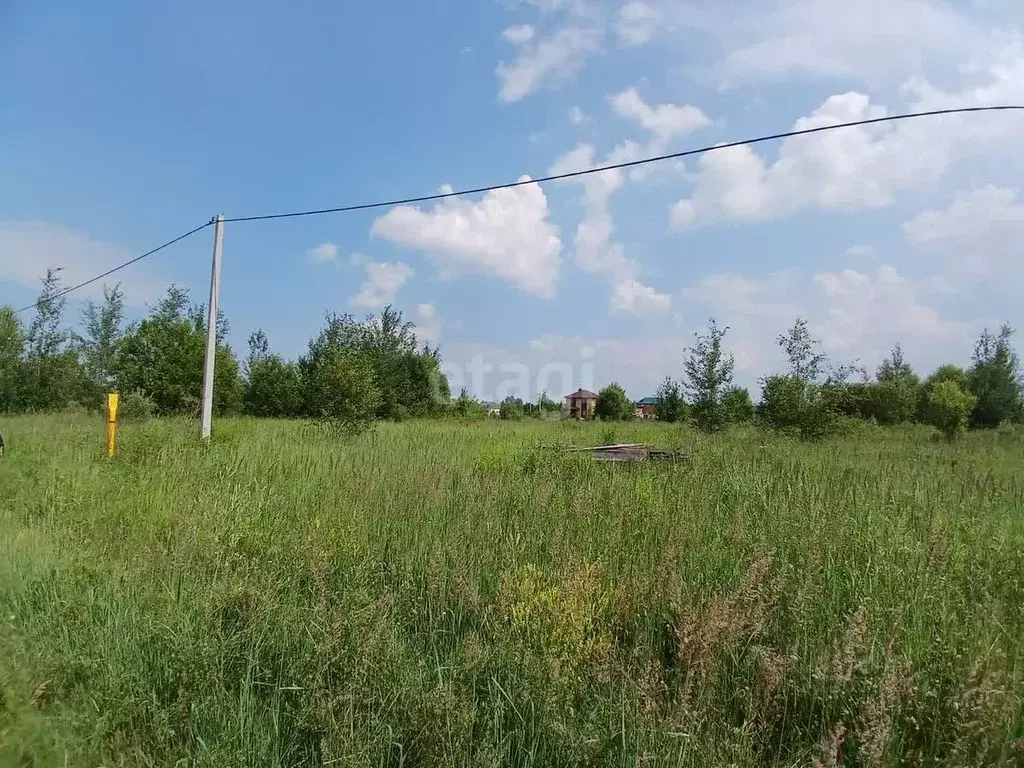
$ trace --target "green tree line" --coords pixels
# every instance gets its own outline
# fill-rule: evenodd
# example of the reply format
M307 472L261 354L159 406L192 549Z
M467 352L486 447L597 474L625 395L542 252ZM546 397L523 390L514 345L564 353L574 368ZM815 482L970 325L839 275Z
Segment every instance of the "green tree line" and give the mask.
M104 287L102 301L86 301L78 332L66 328L59 270L49 270L43 281L34 316L27 327L11 307L0 307L0 412L48 411L76 407L101 410L108 392L121 392L124 416L196 414L200 406L206 341L206 311L203 305L191 303L187 290L173 285L141 321L127 323L120 286ZM222 314L217 319L214 413L316 419L357 431L373 420L435 415L451 407L447 382L440 370L440 349L418 344L412 324L403 320L402 313L388 306L378 315L359 320L350 315L328 314L325 325L298 360L288 360L270 350L266 335L259 329L250 335L248 355L242 364L225 340L230 326Z
M1019 358L1012 345L1013 330L1005 323L995 334L985 329L976 341L971 363L966 368L944 363L922 381L906 361L897 343L872 377L858 364L832 365L821 349L820 341L812 337L806 321L799 317L791 328L776 339L787 362L787 370L761 379L761 401L755 406L747 390L732 385L733 359L722 344L729 328L720 329L713 318L706 333L697 333L695 343L686 350L682 379L667 377L657 391L657 417L672 422L689 420L701 428L711 432L732 423L756 419L763 425L809 438L820 438L836 431L849 419L864 419L887 425L918 422L935 426L951 439L968 428L987 428L1024 421L1024 403ZM861 380L850 381L858 373Z

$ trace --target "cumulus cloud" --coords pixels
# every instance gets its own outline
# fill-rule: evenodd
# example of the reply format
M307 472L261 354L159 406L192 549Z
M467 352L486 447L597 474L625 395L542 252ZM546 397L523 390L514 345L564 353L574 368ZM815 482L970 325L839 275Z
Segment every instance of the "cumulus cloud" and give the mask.
M507 27L502 34L504 39L508 42L514 45L522 45L530 41L534 36L535 30L530 24L522 24Z
M703 154L700 160L697 181L691 197L677 202L670 215L675 228L697 226L719 220L764 220L784 216L809 206L836 209L876 208L890 204L898 192L937 181L946 172L954 143L946 137L936 137L935 126L876 124L783 140L776 160L770 163L746 145ZM867 95L853 92L832 96L808 117L798 120L793 129L800 130L886 116L889 112L885 107L873 104Z
M569 116L569 120L572 125L577 126L581 125L587 122L589 119L585 113L577 106L570 107Z
M617 31L620 38L626 45L641 45L651 40L655 35L664 18L661 8L639 0L632 0L621 7L619 11Z
M924 211L903 224L903 229L909 243L941 257L946 268L958 276L975 280L989 278L998 275L1019 275L1024 266L1020 256L1020 244L1024 239L1024 201L1019 200L1019 190L989 185L957 193L947 209Z
M639 282L640 264L626 256L622 245L612 240L614 228L609 206L610 196L622 185L624 178L621 171L614 170L583 176L570 180L583 188L584 214L577 227L574 243L574 262L586 272L602 275L612 286L610 308L613 313L647 314L665 312L671 307L671 297ZM560 157L551 168L551 174L561 174L595 166L594 148L587 144L580 144L573 150ZM636 144L623 145L609 156L607 163L614 163L639 154L640 148Z
M334 243L328 242L324 242L310 249L307 253L307 257L309 261L315 264L321 264L336 261L338 254L338 248Z
M131 259L139 254L121 246L92 239L84 233L73 231L62 225L38 222L0 221L0 279L14 282L36 290L48 268L60 268L63 285L68 287L85 281ZM156 276L147 271L146 264L137 266L111 276L108 280L95 283L76 292L75 297L96 298L101 296L104 282L109 285L120 282L126 303L135 306L153 302L164 292L170 281Z
M687 135L697 129L709 125L711 121L701 109L691 105L665 104L650 106L643 100L635 88L630 88L612 96L610 100L613 108L620 116L635 121L651 134L653 141L662 146L679 136Z
M503 61L497 65L496 72L500 83L499 98L505 102L515 102L546 85L557 85L571 78L579 72L588 57L600 49L603 33L599 27L567 26L557 30L549 37L535 41L531 40L532 35L524 39L522 33L512 36L516 38L517 55L515 61L509 64Z
M445 274L456 274L463 271L489 274L510 282L528 293L547 298L554 296L560 263L561 242L557 226L550 222L546 196L538 184L527 184L517 187L492 191L476 202L457 198L441 201L428 211L415 206L400 206L379 217L372 226L371 233L402 245L423 250L433 257ZM529 181L529 176L522 176L520 181Z
M378 309L392 303L401 287L415 274L413 268L402 262L391 263L381 262L368 262L366 266L366 279L361 286L359 293L353 299L353 303L359 307L369 309Z

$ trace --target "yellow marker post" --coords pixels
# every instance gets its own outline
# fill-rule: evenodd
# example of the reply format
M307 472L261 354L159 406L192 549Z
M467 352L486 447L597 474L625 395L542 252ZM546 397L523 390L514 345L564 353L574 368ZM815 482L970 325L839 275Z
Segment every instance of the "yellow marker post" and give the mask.
M107 422L107 451L109 458L115 455L117 418L117 413L119 402L119 395L116 393L110 393L107 398L108 421Z

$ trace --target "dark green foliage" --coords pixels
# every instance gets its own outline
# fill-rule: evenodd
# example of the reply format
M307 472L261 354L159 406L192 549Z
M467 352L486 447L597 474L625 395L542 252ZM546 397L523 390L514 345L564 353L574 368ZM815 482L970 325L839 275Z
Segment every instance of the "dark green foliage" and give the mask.
M713 317L709 321L709 328L707 334L695 333L695 344L686 350L688 354L684 362L684 370L686 377L686 387L690 396L691 412L694 423L698 428L709 432L718 430L725 426L727 419L722 403L722 394L731 385L734 366L734 357L722 350L722 341L729 328L719 329Z
M28 410L42 411L56 409L75 401L80 390L81 374L76 355L70 343L70 336L61 326L66 300L59 296L61 289L59 270L48 269L42 283L42 289L36 303L36 312L26 334L22 384L21 390L23 407Z
M332 428L348 434L357 434L363 432L371 426L381 402L380 391L376 383L372 362L364 352L344 348L330 348L317 357L307 384L309 406L313 417Z
M154 415L156 411L156 404L147 394L139 390L134 390L121 394L118 412L118 419L122 421L142 421Z
M673 423L685 420L687 416L687 406L684 399L680 383L666 376L655 394L658 401L655 411L658 420Z
M599 391L594 413L598 418L609 421L621 421L634 419L635 413L635 408L620 385L614 382Z
M802 379L794 375L772 375L764 378L762 382L762 393L761 402L758 408L758 416L764 424L778 430L798 430L803 420L806 403L806 391L808 384Z
M983 428L997 427L1003 421L1020 422L1024 413L1018 356L1011 346L1013 329L1004 324L997 335L984 331L976 343L972 366L969 373L970 389L977 399L971 418L971 426Z
M503 400L500 405L499 415L501 419L517 421L524 417L524 404L522 400L510 395Z
M113 391L117 387L118 355L123 333L122 326L124 318L123 295L118 284L111 288L104 286L102 304L87 300L82 313L83 332L76 337L82 364L84 389L83 398L89 407L98 409L103 407L105 394Z
M21 409L23 402L23 378L22 355L25 342L25 335L19 318L10 307L0 307L0 412L13 412Z
M963 391L970 392L970 380L966 371L961 367L950 364L945 364L940 366L922 383L918 397L917 420L923 423L935 425L936 421L935 415L931 412L931 404L930 399L931 393L937 384L946 381L952 381Z
M722 395L721 404L726 422L732 424L746 423L752 420L755 414L755 406L747 389L742 387L729 387Z
M243 411L248 415L273 418L296 418L302 415L303 400L298 365L283 360L280 356L269 352L269 343L261 329L250 334L249 343L250 353L246 363L246 381L243 399Z
M487 416L487 412L479 402L469 396L466 388L462 388L459 397L452 401L451 408L452 414L461 418L483 418Z
M349 315L328 314L326 326L315 340L311 341L307 354L298 362L305 392L309 389L305 382L316 366L316 360L325 350L343 349L359 353L370 366L379 392L375 414L376 418L393 419L439 415L445 411L451 398L447 380L441 371L439 349L418 348L412 324L403 321L401 312L387 306L379 317L369 316L362 322ZM304 410L312 416L313 410L307 402Z
M202 306L188 307L188 291L173 285L150 315L126 334L119 347L118 360L118 387L125 391L139 390L152 398L159 414L198 414L201 402L206 340L206 324ZM214 382L214 412L220 414L237 412L241 409L242 392L237 361L232 352L221 340L227 331L226 321L219 317Z

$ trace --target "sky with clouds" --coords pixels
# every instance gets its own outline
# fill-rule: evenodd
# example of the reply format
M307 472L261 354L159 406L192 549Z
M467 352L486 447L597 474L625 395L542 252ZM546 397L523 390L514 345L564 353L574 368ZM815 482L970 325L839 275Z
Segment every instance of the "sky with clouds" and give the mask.
M454 0L444 3L215 3L16 2L0 5L0 69L7 75L0 105L0 303L30 304L46 266L60 266L68 284L87 278L220 214L234 216L348 205L533 178L772 133L913 111L1024 102L1024 4L1011 0L727 0L709 4L674 0ZM262 326L276 351L295 357L329 311L365 314L393 302L441 352L452 382L488 399L510 392L530 397L619 380L635 398L650 394L665 375L679 376L684 348L711 315L726 326L739 382L756 389L758 377L781 365L773 339L801 314L833 360L876 366L895 341L923 372L942 362L966 362L976 333L1004 321L1023 327L1024 114L989 113L875 125L708 153L700 157L386 210L226 225L221 299L239 349L252 329ZM207 230L119 274L132 315L139 315L174 280L205 300L213 231ZM73 318L99 285L68 302Z

